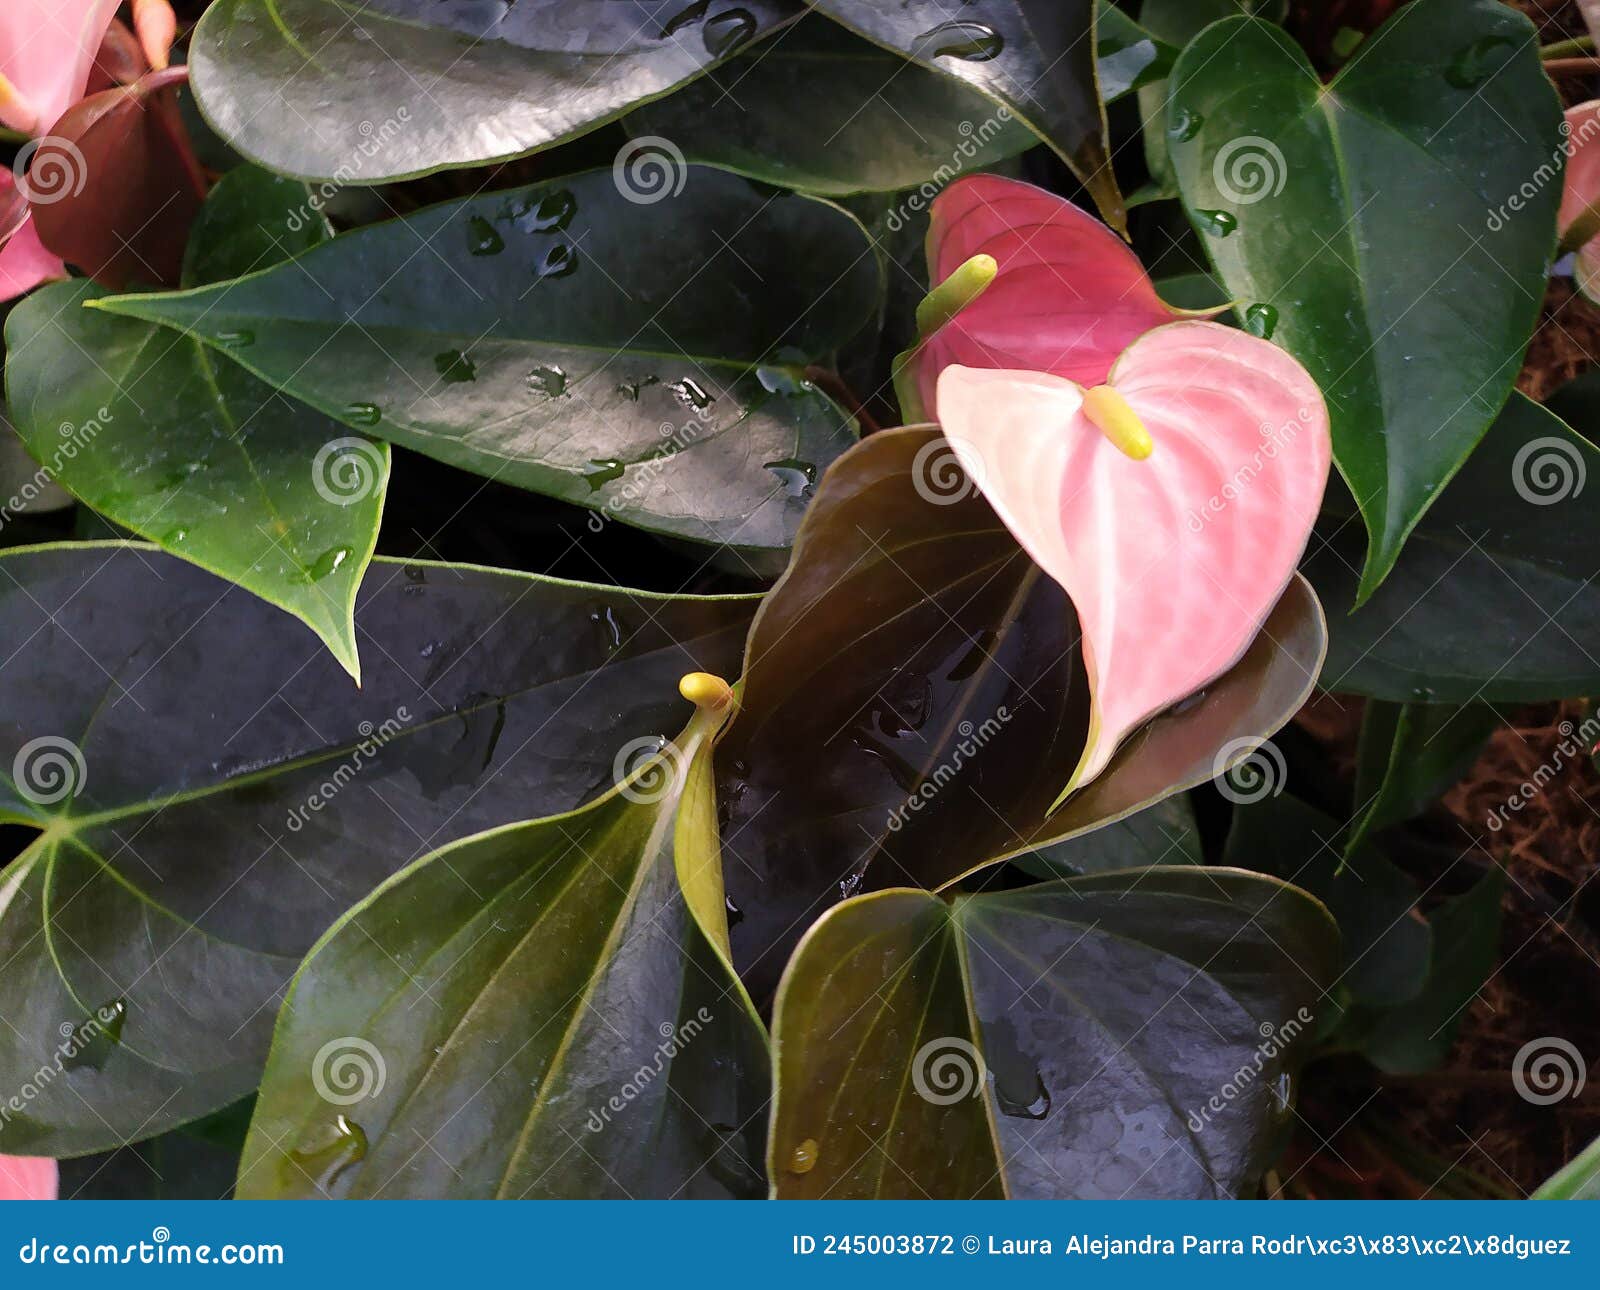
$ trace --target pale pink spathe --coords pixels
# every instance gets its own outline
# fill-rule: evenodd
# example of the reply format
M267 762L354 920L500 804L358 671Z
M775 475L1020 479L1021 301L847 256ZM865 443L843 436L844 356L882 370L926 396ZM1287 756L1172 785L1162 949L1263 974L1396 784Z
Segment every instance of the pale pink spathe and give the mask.
M1146 427L1155 447L1144 461L1126 456L1084 413L1083 385L1046 372L948 367L937 380L940 421L962 463L1020 544L1068 593L1079 615L1092 697L1091 737L1067 788L1081 787L1103 771L1120 740L1150 717L1207 685L1238 662L1284 590L1304 550L1329 475L1331 448L1326 407L1315 383L1294 359L1275 345L1218 324L1191 320L1161 326L1136 339L1105 376Z
M57 1198L59 1185L57 1161L47 1158L6 1156L0 1155L0 1200L52 1200Z
M82 98L95 56L120 0L5 0L0 6L0 70L17 96L8 103L0 99L0 124L29 135L44 135L68 107Z

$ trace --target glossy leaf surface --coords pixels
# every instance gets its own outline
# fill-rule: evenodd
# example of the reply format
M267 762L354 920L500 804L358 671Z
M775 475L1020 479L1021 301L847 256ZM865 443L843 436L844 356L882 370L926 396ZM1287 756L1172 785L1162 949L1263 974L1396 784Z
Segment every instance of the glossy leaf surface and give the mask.
M1173 73L1169 142L1185 205L1227 290L1245 306L1263 305L1275 312L1274 340L1300 359L1323 389L1332 417L1335 457L1360 506L1370 540L1360 586L1369 597L1393 568L1408 534L1483 435L1508 397L1542 300L1559 190L1527 183L1560 147L1561 109L1539 62L1533 24L1497 0L1414 0L1365 41L1334 82L1324 87L1304 54L1281 29L1256 19L1230 19L1209 27L1186 49Z
M684 725L677 678L696 667L734 676L753 603L748 598L678 599L460 566L375 562L358 600L356 625L369 661L361 690L298 626L251 595L145 546L86 544L15 550L0 556L0 609L15 651L0 677L0 816L42 832L0 878L0 1016L0 1082L17 1085L71 1047L65 1073L0 1128L0 1152L69 1155L120 1146L231 1103L256 1086L280 995L303 955L336 918L409 861L474 832L574 808L613 786L619 754Z
M29 450L59 484L104 516L177 555L228 579L299 618L317 633L354 677L361 675L353 619L355 597L376 541L389 470L389 447L357 436L310 408L288 399L196 340L160 326L83 307L107 292L81 279L38 292L11 312L6 327L8 380L14 420ZM249 168L234 172L213 191L189 244L187 278L197 284L249 273L316 245L329 235L321 216L307 217L305 187Z
M282 1011L241 1171L240 1195L247 1197L751 1198L764 1192L762 1148L770 1075L764 1030L717 945L723 905L691 911L678 874L719 866L709 744L723 715L701 710L684 733L609 794L573 813L516 825L466 839L416 862L343 917L305 961ZM330 1103L325 1093L338 1053L349 1055L351 1084Z
M1292 1078L1337 962L1337 932L1323 907L1295 888L1236 870L1170 868L1109 874L945 901L924 892L897 889L855 899L830 912L806 937L784 977L773 1022L777 1085L770 1155L774 1194L784 1198L1195 1198L1236 1196L1259 1175L1268 1139L1288 1112ZM1216 1092L1242 1067L1257 1072L1239 1097L1222 1104ZM1285 1038L1263 1059L1263 1036L1281 1030Z
M796 195L775 195L727 172L693 166L681 193L656 206L628 200L609 171L453 202L343 235L286 265L235 282L179 294L120 297L102 308L185 330L283 391L354 427L480 474L593 508L618 519L677 537L765 550L788 547L811 479L855 438L849 419L804 379L804 369L846 341L871 314L879 288L879 270L859 223L833 205Z
M203 111L224 138L244 155L285 175L372 184L451 167L475 166L532 152L593 128L641 102L659 96L799 14L800 6L787 0L747 0L739 6L695 0L655 0L622 4L609 0L523 0L515 5L442 5L430 0L371 0L354 13L339 0L221 0L208 8L191 42L192 77ZM301 128L284 129L285 115Z

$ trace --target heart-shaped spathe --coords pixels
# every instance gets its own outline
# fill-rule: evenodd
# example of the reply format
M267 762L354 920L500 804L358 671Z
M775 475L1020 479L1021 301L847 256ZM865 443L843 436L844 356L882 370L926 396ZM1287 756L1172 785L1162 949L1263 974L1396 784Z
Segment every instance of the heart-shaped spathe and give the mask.
M56 1199L58 1194L58 1167L55 1159L30 1157L0 1156L0 1200L43 1200Z
M1592 301L1600 301L1600 236L1583 236L1583 232L1600 233L1600 98L1577 105L1565 111L1567 161L1557 223L1563 244L1574 251L1573 276L1579 291ZM1575 237L1581 240L1574 246L1571 240Z
M1151 330L1128 347L1109 372L1110 394L1046 372L948 367L937 378L939 420L960 461L1020 544L1069 594L1078 612L1093 703L1089 740L1062 797L1099 775L1124 737L1150 717L1201 689L1240 659L1288 583L1308 540L1328 476L1331 453L1327 408L1315 383L1291 356L1267 342L1212 322L1184 321ZM1131 425L1148 434L1149 455L1139 460L1114 441Z
M1184 318L1212 316L1216 310L1199 313L1174 309L1161 300L1145 269L1131 249L1098 219L1061 197L1028 184L990 175L963 178L939 195L931 207L927 251L931 282L942 283L974 256L991 255L999 268L993 281L980 296L929 337L912 359L925 412L935 413L939 372L950 365L1049 372L1088 385L1102 383L1115 360L1135 339L1154 328Z

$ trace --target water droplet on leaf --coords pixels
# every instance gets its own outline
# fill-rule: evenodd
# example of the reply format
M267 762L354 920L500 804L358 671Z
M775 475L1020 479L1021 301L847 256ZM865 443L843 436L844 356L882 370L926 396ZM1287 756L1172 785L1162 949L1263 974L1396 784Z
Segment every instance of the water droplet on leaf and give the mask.
M1256 303L1248 307L1245 313L1243 329L1250 335L1263 339L1270 339L1276 327L1279 315L1276 307L1263 303Z
M969 61L990 61L1004 50L1004 38L988 24L959 20L941 24L920 36L917 42L919 55L925 57L954 57Z
M503 238L490 222L481 216L474 215L468 219L468 250L470 255L478 257L498 255L504 250Z

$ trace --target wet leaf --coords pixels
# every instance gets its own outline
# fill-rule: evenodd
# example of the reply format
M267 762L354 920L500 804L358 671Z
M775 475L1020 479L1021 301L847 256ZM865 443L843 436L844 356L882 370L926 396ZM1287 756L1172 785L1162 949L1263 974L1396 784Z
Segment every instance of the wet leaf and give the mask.
M1321 385L1332 415L1335 458L1358 502L1371 541L1359 585L1362 599L1372 595L1392 569L1412 528L1472 451L1506 401L1538 315L1554 233L1559 185L1530 182L1561 151L1560 104L1540 65L1533 24L1497 0L1414 0L1365 41L1334 82L1324 87L1301 49L1279 28L1255 19L1233 18L1209 27L1186 49L1173 73L1168 140L1185 205L1228 292L1246 307L1265 303L1279 315L1273 339L1301 361Z
M694 668L737 674L751 598L674 598L460 566L376 561L359 597L355 622L369 659L361 690L297 624L251 595L146 546L95 543L13 550L0 556L0 613L15 651L0 676L0 819L42 830L0 878L0 1016L0 1086L17 1087L68 1050L65 1073L0 1126L0 1152L72 1156L151 1136L232 1102L256 1087L280 995L305 952L335 919L407 863L462 837L532 817L569 811L613 786L619 754L683 726L677 679Z
M631 779L581 810L473 836L417 861L344 916L307 958L283 1007L241 1172L244 1197L752 1198L764 1192L762 1149L770 1075L765 1032L726 959L723 901L693 903L697 873L719 871L709 743L725 713L702 708L672 746L639 760ZM327 1096L343 1059L347 1080Z
M1235 870L1176 867L1107 874L946 901L924 892L897 889L857 898L829 912L809 933L784 976L774 1019L777 1090L769 1158L774 1194L783 1198L1208 1198L1240 1195L1260 1174L1270 1138L1290 1112L1293 1078L1337 963L1337 932L1323 907L1296 888Z
M855 438L853 423L806 380L805 369L851 338L876 306L880 272L860 224L836 207L813 199L767 191L726 172L694 166L681 174L683 191L655 205L629 200L608 171L452 202L341 236L285 265L238 281L179 294L120 297L98 307L185 330L274 386L357 429L478 473L595 509L603 515L677 537L758 551L786 550L804 507L810 481Z
M593 129L638 103L657 97L793 19L802 8L790 0L746 0L738 6L707 0L521 0L515 5L441 5L432 0L369 0L355 16L340 0L221 0L208 8L190 43L193 81L203 109L220 134L243 154L284 175L368 184L517 157ZM285 113L302 127L284 129Z
M79 279L37 292L12 310L6 326L8 380L14 420L30 452L60 485L105 517L262 597L311 626L354 677L361 676L353 618L354 600L376 540L389 472L389 447L355 435L318 412L287 398L195 340L161 326L82 307L108 293ZM209 282L265 268L330 236L322 217L308 211L305 187L247 167L224 179L203 208L188 248L187 281Z

